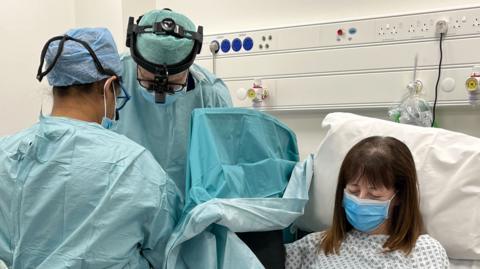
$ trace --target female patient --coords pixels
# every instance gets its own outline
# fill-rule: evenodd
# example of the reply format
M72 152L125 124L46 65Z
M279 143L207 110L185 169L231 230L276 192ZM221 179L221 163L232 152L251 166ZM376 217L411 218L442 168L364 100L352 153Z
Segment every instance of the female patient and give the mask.
M365 139L356 144L347 154L341 166L336 193L332 227L326 231L310 234L300 240L286 246L287 252L286 268L448 268L449 264L445 250L437 241L428 235L421 235L422 225L417 187L417 178L414 160L407 146L395 138L374 136Z

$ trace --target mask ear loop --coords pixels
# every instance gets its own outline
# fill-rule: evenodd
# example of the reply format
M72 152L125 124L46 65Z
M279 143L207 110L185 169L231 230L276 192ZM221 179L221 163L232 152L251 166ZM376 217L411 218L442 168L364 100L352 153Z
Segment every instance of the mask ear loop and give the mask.
M114 83L114 81L115 79L110 78L112 85L113 89L114 101L115 108L114 106L114 113L112 119L117 119L117 111L116 106L117 108L116 95L116 89ZM107 82L104 87L104 92L103 96L104 100L104 117L108 118L107 115L107 105L106 94L107 88L106 86ZM108 80L107 81L108 83Z
M396 196L396 194L399 192L395 192L393 196L388 200L388 204L387 213L386 219L389 219L390 211L390 209L391 203Z
M108 118L107 115L107 108L106 93L106 85L104 85L103 93L104 105L104 117L107 118Z
M114 81L116 80L114 78L111 83L112 83L114 99L114 113L113 118L114 120L118 120L117 105L117 98L115 85Z

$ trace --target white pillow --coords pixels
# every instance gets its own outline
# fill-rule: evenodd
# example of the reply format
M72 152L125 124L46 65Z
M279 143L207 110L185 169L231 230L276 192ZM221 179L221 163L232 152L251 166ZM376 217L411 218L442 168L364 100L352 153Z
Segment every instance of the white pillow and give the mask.
M419 178L421 210L426 230L444 246L450 258L480 260L480 139L475 137L442 129L420 127L407 125L345 113L330 113L324 120L322 124L328 131L317 151L315 158L314 177L310 190L310 200L305 209L305 215L297 221L297 227L309 231L320 231L330 226L333 215L334 198L339 170L342 162L349 149L356 143L366 137L377 135L394 137L404 142L409 147L414 157Z

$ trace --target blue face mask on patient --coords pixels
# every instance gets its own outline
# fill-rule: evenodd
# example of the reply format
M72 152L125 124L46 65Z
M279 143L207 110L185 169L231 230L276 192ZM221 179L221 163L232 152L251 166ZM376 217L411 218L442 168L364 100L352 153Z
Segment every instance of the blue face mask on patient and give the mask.
M348 221L355 229L359 231L368 233L373 231L379 227L388 217L390 204L395 195L390 199L386 201L382 201L366 199L361 199L351 194L344 190L343 205L346 215Z

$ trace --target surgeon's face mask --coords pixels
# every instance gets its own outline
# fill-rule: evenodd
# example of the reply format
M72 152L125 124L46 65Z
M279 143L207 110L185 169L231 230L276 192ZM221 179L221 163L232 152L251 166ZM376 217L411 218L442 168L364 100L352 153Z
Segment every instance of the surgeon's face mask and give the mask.
M387 218L388 220L390 203L395 196L395 193L389 200L383 201L374 200L366 199L361 199L351 194L346 190L346 189L344 190L343 205L347 219L352 226L357 230L366 233L371 232L378 228Z

